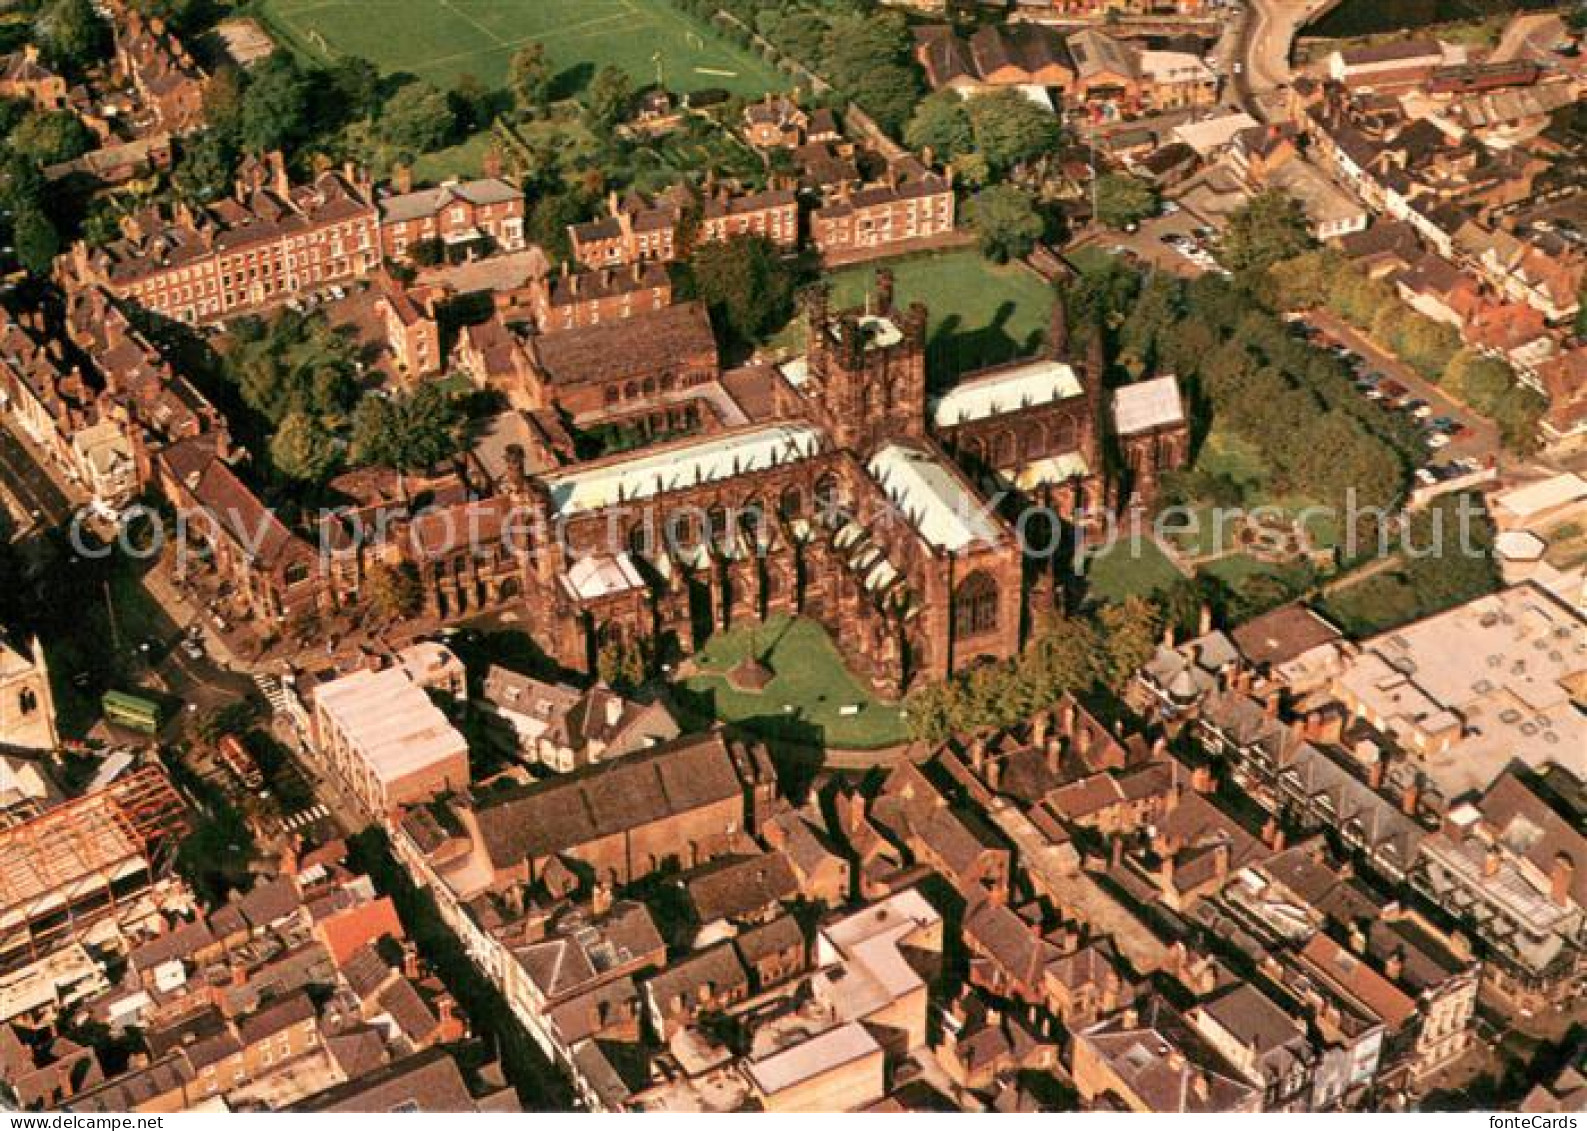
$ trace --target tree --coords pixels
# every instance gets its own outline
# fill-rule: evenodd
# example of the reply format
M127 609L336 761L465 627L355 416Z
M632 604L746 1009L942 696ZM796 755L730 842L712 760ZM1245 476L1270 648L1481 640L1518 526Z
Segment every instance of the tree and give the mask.
M516 51L511 59L508 80L508 88L518 109L525 114L542 113L548 107L553 80L553 72L543 44L536 42L530 42Z
M1231 215L1221 242L1221 258L1225 266L1234 271L1260 270L1309 250L1312 245L1308 224L1301 206L1294 198L1279 190L1268 190L1256 196Z
M372 393L359 402L353 416L352 457L357 464L386 466L403 471L424 471L436 466L457 452L459 415L455 406L436 385L426 384L409 394L386 398Z
M985 158L994 174L1000 174L1056 148L1060 141L1061 131L1057 117L1049 110L1038 105L1017 91L1005 89L971 98L966 105L976 150Z
M13 224L13 242L18 262L33 275L42 278L48 276L60 251L59 237L54 225L40 208L30 207L16 214Z
M342 117L348 120L370 117L377 111L379 104L380 72L372 62L359 56L341 55L326 69L324 79L340 106Z
M1149 601L1137 596L1129 596L1123 603L1104 606L1099 615L1101 637L1105 650L1104 680L1114 691L1121 691L1138 669L1148 661L1155 652L1162 630L1162 618L1158 609Z
M295 410L285 416L270 442L271 461L277 470L291 479L311 483L322 483L336 463L338 452L334 437L306 412Z
M366 583L372 607L380 618L387 621L399 621L411 618L420 611L423 595L419 578L413 566L406 562L395 564L377 562L369 570Z
M1097 219L1108 227L1118 230L1128 229L1157 212L1159 206L1156 191L1144 181L1128 174L1115 173L1102 176L1097 183Z
M1002 184L983 189L968 202L967 221L977 234L982 253L999 264L1028 254L1042 234L1043 222L1028 194L1014 185Z
M952 90L944 89L927 97L918 105L905 130L905 143L915 151L930 149L943 160L956 160L962 155L973 151L975 144L974 132L965 100Z
M626 72L612 65L606 65L596 72L587 93L587 100L590 117L595 125L604 130L610 130L625 118L634 94L632 81Z
M51 59L66 66L79 69L106 55L110 44L110 30L96 12L90 0L54 0L40 11L33 28L35 40Z
M1289 311L1313 309L1328 303L1334 282L1343 267L1338 252L1325 248L1311 251L1276 263L1269 269L1268 276L1273 285L1274 302L1279 309Z
M182 198L191 204L205 204L229 194L235 179L235 150L221 134L211 129L183 137L181 144L181 155L172 174L173 187Z
M242 88L236 114L237 141L242 150L255 154L293 147L298 140L307 135L310 120L308 82L287 53L277 52L256 66Z
M911 59L912 39L905 17L893 11L846 12L832 20L823 38L820 63L825 76L887 131L896 133L908 122L920 95L920 77Z
M43 165L49 165L72 160L95 147L96 143L94 136L76 115L68 111L34 111L26 115L10 133L10 144L16 152Z
M453 135L457 122L451 103L444 93L428 83L416 81L401 87L382 107L377 129L383 140L396 147L418 153L426 153L444 147Z
M714 323L736 340L750 344L786 322L792 313L793 281L789 268L770 241L758 236L743 236L724 241L705 241L695 249L689 264L696 294L709 307Z

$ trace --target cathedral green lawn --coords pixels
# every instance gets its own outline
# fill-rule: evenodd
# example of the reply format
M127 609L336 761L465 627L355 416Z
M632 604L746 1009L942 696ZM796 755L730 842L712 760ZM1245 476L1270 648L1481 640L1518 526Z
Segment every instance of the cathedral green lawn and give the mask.
M973 249L962 249L842 268L830 274L833 307L861 305L873 289L876 269L886 265L895 275L895 301L901 308L918 299L929 308L928 352L933 380L944 381L968 371L1036 352L1041 346L1054 304L1053 288L1027 268L1014 264L994 265ZM802 349L803 319L797 319L777 342L792 349Z
M693 659L698 672L682 681L691 707L726 722L739 724L766 737L841 748L878 748L909 740L909 732L900 707L879 700L845 666L830 637L820 625L807 619L772 618L763 625L738 629L710 638ZM762 658L774 677L761 692L745 691L731 686L726 675L754 649ZM859 704L859 713L845 716L840 708Z
M387 73L411 73L448 89L467 73L491 87L504 86L512 53L530 41L542 42L559 74L557 93L564 97L582 89L597 68L611 63L628 72L639 86L656 81L658 55L666 87L679 92L718 87L749 96L790 87L789 79L760 57L731 43L665 0L262 0L266 22L294 51L323 60L346 54L365 57Z

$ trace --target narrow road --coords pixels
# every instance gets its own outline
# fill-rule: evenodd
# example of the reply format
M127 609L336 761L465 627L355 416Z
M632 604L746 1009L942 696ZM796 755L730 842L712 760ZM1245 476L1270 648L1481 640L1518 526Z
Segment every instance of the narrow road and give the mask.
M17 517L53 526L61 525L70 520L74 509L71 502L37 461L21 439L11 431L9 422L0 424L0 483L29 513Z
M1347 323L1326 311L1311 311L1305 317L1306 322L1319 330L1326 340L1347 346L1365 358L1374 368L1403 385L1415 396L1432 406L1434 416L1451 416L1467 429L1463 435L1438 452L1430 462L1445 462L1469 456L1481 460L1499 456L1501 447L1497 428L1492 422L1452 399L1436 386L1425 380L1414 370Z

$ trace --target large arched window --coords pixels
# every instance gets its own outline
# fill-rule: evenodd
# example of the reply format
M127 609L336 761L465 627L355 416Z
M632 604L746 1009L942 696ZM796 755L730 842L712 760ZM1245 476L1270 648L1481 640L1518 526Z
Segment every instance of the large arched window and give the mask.
M836 475L829 473L820 476L815 485L815 496L818 515L824 519L830 520L840 509L842 504L840 483Z
M966 578L957 588L954 599L954 622L956 635L961 638L980 636L996 630L998 623L998 587L996 582L987 572L979 571Z
M779 500L779 512L782 518L790 520L798 517L802 514L804 507L803 496L798 487L791 486L783 491Z

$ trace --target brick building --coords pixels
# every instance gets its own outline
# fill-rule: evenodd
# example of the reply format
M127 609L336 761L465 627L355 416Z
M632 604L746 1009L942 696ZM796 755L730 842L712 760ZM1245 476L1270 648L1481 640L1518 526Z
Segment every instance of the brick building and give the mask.
M814 245L828 261L905 248L953 233L955 221L955 198L951 175L937 174L911 159L891 165L884 181L851 192L843 185L835 196L811 215L811 232Z
M787 251L798 247L800 230L798 196L792 189L770 189L759 193L739 194L720 192L711 195L703 202L701 217L701 237L706 240L726 240L741 236L761 236Z
M204 124L204 97L208 78L180 41L159 18L148 18L129 4L115 19L115 69L130 82L154 116L160 128L173 133L181 133L198 128Z
M351 170L322 172L311 184L292 185L279 152L249 160L240 174L234 195L196 210L179 204L170 216L152 207L123 220L123 237L97 249L80 241L56 264L67 290L100 286L115 298L133 301L148 310L189 324L207 322L282 302L295 295L362 277L378 267L381 257L378 213L370 181Z
M382 250L385 256L398 260L409 255L414 244L439 239L449 253L458 248L466 252L518 251L524 247L525 196L521 190L497 177L466 182L448 181L434 188L384 197L379 202Z
M575 271L566 270L534 279L527 286L527 300L536 328L542 335L621 322L671 305L673 292L670 274L663 263L643 262L620 267Z

